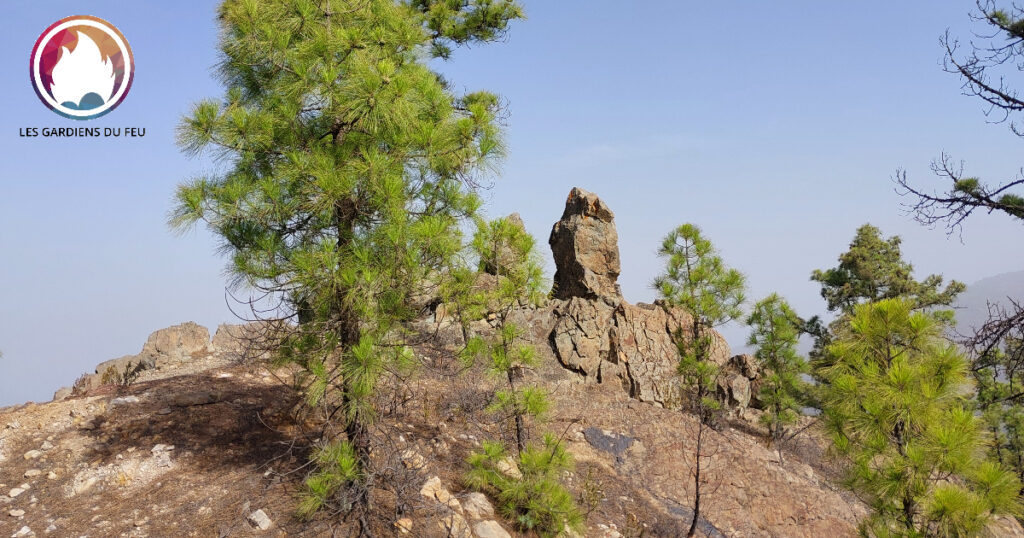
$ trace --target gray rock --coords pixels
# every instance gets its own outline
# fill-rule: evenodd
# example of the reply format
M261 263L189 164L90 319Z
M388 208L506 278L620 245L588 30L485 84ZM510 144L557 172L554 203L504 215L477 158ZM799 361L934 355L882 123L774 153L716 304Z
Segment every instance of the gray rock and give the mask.
M35 536L35 533L28 526L24 526L11 536L14 538L22 538L26 537Z
M272 526L273 522L261 508L248 515L247 519L253 526L261 530L267 530Z
M635 439L631 437L600 429L594 427L590 427L582 431L587 442L596 449L609 453L615 456L617 462L621 462L625 453L633 444Z

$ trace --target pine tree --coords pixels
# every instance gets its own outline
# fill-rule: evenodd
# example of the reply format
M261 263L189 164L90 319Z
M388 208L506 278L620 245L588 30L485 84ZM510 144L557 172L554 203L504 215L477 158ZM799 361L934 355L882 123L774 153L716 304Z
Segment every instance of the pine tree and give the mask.
M179 126L178 140L188 154L207 152L222 158L224 172L181 185L170 223L183 230L202 220L221 240L237 285L281 302L280 315L299 322L281 339L278 357L307 371L306 400L330 419L314 459L319 469L308 481L309 493L300 510L308 516L330 501L370 511L370 428L375 416L373 396L384 371L412 359L402 339L402 323L417 315L411 300L461 249L460 223L480 205L471 187L503 151L498 120L498 97L485 91L458 96L428 64L432 57L447 57L456 45L500 39L511 20L523 16L520 7L512 0L225 0L218 10L223 60L218 68L227 89L224 99L199 102Z
M909 300L915 308L924 309L949 306L955 298L966 287L960 282L952 281L942 288L943 278L939 275L930 275L920 282L912 278L913 266L902 258L900 236L883 238L880 230L868 223L858 228L847 252L840 255L838 267L825 270L815 270L810 279L821 284L821 295L827 302L829 311L850 314L857 305L888 298L903 298ZM951 318L951 311L939 309L946 318Z
M692 316L690 326L679 328L674 336L680 357L678 368L681 380L681 392L689 407L698 417L695 435L694 466L691 472L694 485L693 514L687 537L695 536L701 514L702 486L706 478L706 462L713 454L708 445L709 428L715 420L720 404L715 398L719 370L717 365L710 361L714 341L711 329L742 316L741 306L744 301L745 278L739 271L727 267L710 241L703 237L700 229L692 224L683 224L664 237L659 256L666 258L666 272L655 279L654 286L669 306L683 308Z
M556 536L567 530L579 530L583 519L570 493L560 481L562 473L573 470L573 461L555 437L546 434L542 445L530 444L528 421L541 421L550 405L544 390L524 382L524 372L535 365L535 348L522 341L522 329L512 319L512 314L520 307L538 304L544 297L542 271L534 239L516 218L507 217L489 222L478 221L471 248L479 263L478 279L485 274L494 277L494 284L482 294L477 286L461 287L469 295L457 300L464 312L488 312L494 315L495 334L473 336L468 340L463 356L470 361L483 357L486 361L486 368L504 387L496 392L489 410L498 414L502 422L510 426L515 450L514 457L510 458L504 445L499 442L488 441L469 458L468 485L495 497L500 512L524 532L535 532L541 536ZM510 465L515 465L518 474L510 471Z
M872 536L965 536L978 534L995 514L1017 513L1017 495L1021 485L1013 475L985 458L987 444L979 418L971 411L967 360L956 347L942 337L942 324L933 317L914 309L915 303L901 299L885 299L855 306L848 329L828 347L837 362L828 369L823 411L826 429L830 432L836 451L848 460L847 484L868 504L872 514L862 525L862 533Z
M759 396L765 410L761 419L768 428L770 439L777 441L783 438L786 427L795 422L799 417L805 385L801 376L807 369L806 361L798 354L796 348L802 322L786 301L775 293L756 303L746 323L753 329L747 343L755 349L754 353L763 379Z
M850 317L858 305L891 298L900 298L908 301L916 309L929 312L933 316L946 323L953 321L953 311L948 308L965 287L960 281L950 281L944 288L942 275L930 275L920 281L913 278L913 266L902 257L900 236L884 238L880 229L868 224L859 227L848 249L838 257L839 264L834 268L813 271L811 280L821 283L821 295L827 302L829 311L837 314L836 318L827 325L816 316L806 323L803 330L815 337L815 345L810 354L813 375L818 382L824 381L818 370L828 367L833 360L826 351L832 338L846 329ZM816 389L811 391L813 398L817 398Z
M492 337L476 336L468 341L464 355L471 360L483 355L488 361L487 369L505 383L505 388L497 392L491 409L511 421L517 452L521 454L526 449L528 440L526 419L541 417L548 408L547 398L539 388L522 385L519 381L523 370L534 366L536 359L533 346L522 341L522 329L509 318L512 312L521 305L537 304L542 300L543 276L533 237L520 225L507 217L489 222L479 221L471 246L479 261L480 267L496 277L495 285L481 298L495 317L496 334Z
M693 389L692 407L700 409L702 420L707 422L718 405L712 398L718 373L716 365L709 361L714 340L710 330L742 316L741 306L744 301L745 278L739 271L727 267L710 241L703 237L700 229L692 224L683 224L665 236L658 255L666 259L666 272L655 279L654 286L669 306L682 308L692 316L689 326L681 329L675 337L681 357L678 369L686 386Z

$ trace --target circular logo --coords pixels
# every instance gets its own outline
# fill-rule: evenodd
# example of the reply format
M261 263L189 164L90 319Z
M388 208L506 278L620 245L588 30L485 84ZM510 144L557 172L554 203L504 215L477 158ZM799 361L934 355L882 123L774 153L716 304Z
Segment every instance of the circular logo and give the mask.
M67 118L82 120L97 118L113 110L124 100L131 86L134 73L134 61L131 49L122 33L113 25L100 18L82 15L68 17L56 22L44 31L37 40L30 56L30 77L36 93L42 102L53 111Z

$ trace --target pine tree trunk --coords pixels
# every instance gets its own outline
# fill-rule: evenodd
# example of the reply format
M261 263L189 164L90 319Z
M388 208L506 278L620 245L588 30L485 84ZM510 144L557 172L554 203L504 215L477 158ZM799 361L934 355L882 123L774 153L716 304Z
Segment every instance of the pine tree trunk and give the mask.
M703 445L703 438L705 425L701 420L698 425L697 441L694 478L695 492L693 508L693 516L691 524L687 533L687 538L691 538L695 536L700 516L701 504L701 461Z
M526 447L526 435L523 414L518 408L518 398L515 387L513 371L510 369L506 372L512 396L517 399L514 411L514 419L517 450L521 456Z
M354 484L356 492L353 509L359 512L360 536L372 536L372 532L365 518L372 510L369 481L365 478L370 462L370 449L371 441L368 426L357 414L350 414L347 409L354 404L354 392L349 379L345 378L342 383L342 403L346 437L353 449L364 477L358 483ZM346 290L338 290L337 297L339 308L336 318L338 338L343 358L358 344L361 336L359 320L346 300ZM356 210L354 202L349 200L337 203L334 210L334 218L337 234L337 246L339 254L349 248L354 231Z

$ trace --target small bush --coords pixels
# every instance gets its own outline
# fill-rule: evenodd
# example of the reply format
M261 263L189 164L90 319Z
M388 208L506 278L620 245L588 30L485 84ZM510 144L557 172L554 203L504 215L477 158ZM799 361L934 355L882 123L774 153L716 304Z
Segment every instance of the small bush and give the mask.
M555 537L569 530L581 531L583 519L570 492L559 482L560 474L572 470L574 466L571 458L553 436L547 435L542 446L532 445L522 452L517 463L521 476L517 477L502 467L511 461L501 443L485 442L481 450L470 456L469 461L471 468L465 479L471 488L484 492L496 500L499 512L523 532L534 532L543 537Z
M141 361L137 363L127 363L122 370L118 370L113 366L108 367L104 372L101 378L101 384L114 384L120 392L130 387L134 383L145 368Z
M90 387L90 383L91 375L87 373L83 373L82 375L77 378L72 387L72 395L78 396L84 394L88 391Z

